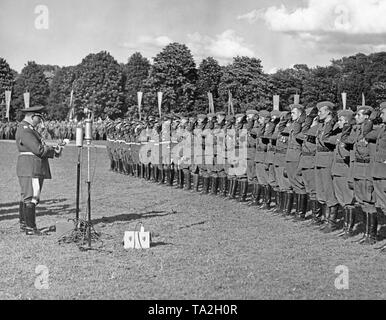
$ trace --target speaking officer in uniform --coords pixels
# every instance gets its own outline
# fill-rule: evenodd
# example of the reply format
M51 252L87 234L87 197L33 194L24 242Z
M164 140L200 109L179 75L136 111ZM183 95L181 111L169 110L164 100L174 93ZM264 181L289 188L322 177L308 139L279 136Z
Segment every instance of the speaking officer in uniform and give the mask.
M25 115L23 120L18 126L16 134L16 143L19 153L16 169L21 189L21 200L19 208L19 218L21 230L26 232L27 235L40 235L41 233L36 226L36 206L39 202L44 179L51 179L51 174L48 159L61 156L62 148L61 146L52 147L45 144L36 129L37 125L42 122L43 118L42 113L46 109L42 106L35 106L33 107L21 110Z

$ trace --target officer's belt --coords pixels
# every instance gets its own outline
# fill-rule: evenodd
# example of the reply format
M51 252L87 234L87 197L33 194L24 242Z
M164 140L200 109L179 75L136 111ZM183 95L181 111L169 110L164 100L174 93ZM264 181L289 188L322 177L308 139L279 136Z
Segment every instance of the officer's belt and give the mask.
M317 152L331 152L331 150L327 148L319 147L317 148Z
M370 163L370 160L368 159L355 159L355 162L360 163Z
M20 155L35 155L31 152L20 152Z

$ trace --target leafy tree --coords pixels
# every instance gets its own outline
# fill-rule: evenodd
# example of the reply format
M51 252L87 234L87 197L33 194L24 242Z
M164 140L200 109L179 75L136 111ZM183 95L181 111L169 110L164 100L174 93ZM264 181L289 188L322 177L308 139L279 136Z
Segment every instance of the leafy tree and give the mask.
M0 111L2 112L2 117L5 117L5 104L2 106L1 104L4 100L4 104L5 102L5 90L10 90L13 88L14 82L14 74L6 60L2 58L0 58L0 102L1 108L4 108Z
M219 94L219 87L222 74L222 69L217 60L212 57L208 57L201 62L198 69L197 94L197 98L195 108L195 112L207 112L208 108L208 98L207 93L210 92L212 93L215 109L222 109L222 103Z
M44 74L42 67L32 61L33 62L28 62L26 66L22 69L21 73L17 78L15 83L14 90L13 98L11 105L12 116L20 119L20 114L19 110L24 108L24 98L23 94L27 91L30 92L30 106L38 105L42 105L46 106L47 104L50 91L48 82Z
M150 70L150 74L145 83L145 88L144 101L146 105L145 110L149 113L157 113L158 108L157 99L157 91L163 92L163 110L167 112L179 112L186 113L192 110L194 105L196 88L197 74L196 66L192 54L186 45L177 43L170 43L154 58L154 62Z
M137 97L137 91L144 91L144 82L147 78L149 74L150 68L150 63L148 59L144 57L138 51L128 58L128 63L123 66L126 80L125 82L125 86L126 104L131 107L137 105L138 102Z
M77 110L87 107L93 110L96 118L100 117L104 118L108 116L112 119L122 116L126 110L124 104L124 81L123 70L117 61L105 50L96 54L90 54L83 59L80 65L76 67L77 78L74 82L74 105Z
M249 109L267 109L272 103L272 86L267 75L263 73L262 69L261 60L255 58L243 57L234 57L233 63L224 68L219 89L219 93L225 106L228 99L228 89L232 94L235 111L239 112L243 112Z
M73 84L77 76L76 73L76 67L63 67L55 72L55 74L52 80L50 94L49 98L48 113L48 118L53 119L64 120L69 113L70 109L70 97ZM77 95L74 91L74 97ZM77 112L77 110L74 111Z

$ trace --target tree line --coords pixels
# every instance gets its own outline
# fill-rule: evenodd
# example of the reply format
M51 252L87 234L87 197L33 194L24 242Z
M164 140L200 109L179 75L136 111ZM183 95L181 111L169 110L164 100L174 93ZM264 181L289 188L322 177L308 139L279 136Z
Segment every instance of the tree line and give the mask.
M158 115L157 91L163 92L162 112L182 113L189 115L208 112L208 92L212 93L216 111L227 111L229 94L231 94L235 112L242 112L251 108L258 110L272 108L272 98L274 94L280 95L280 108L285 111L292 102L294 94L299 94L301 103L307 107L313 107L318 101L329 100L341 106L341 92L347 92L347 106L355 110L356 106L362 104L362 92L365 96L367 105L375 106L386 99L386 51L367 55L360 53L333 61L327 66L318 66L311 68L304 64L298 64L286 69L281 69L272 74L263 73L262 60L249 57L234 57L232 63L222 67L214 57L204 58L197 67L189 48L185 44L170 43L155 56L152 63L138 52L131 55L125 64L117 62L111 54L105 51L89 54L77 66L64 66L40 65L33 61L27 62L20 74L12 70L5 59L0 58L0 104L4 99L4 90L12 90L10 118L17 119L24 104L23 92L30 92L31 105L47 105L49 119L63 120L68 116L70 109L70 95L73 90L73 105L76 112L81 111L85 107L92 109L96 117L115 119L121 117L138 115L137 92L143 91L142 114ZM2 115L4 119L4 106L2 105Z

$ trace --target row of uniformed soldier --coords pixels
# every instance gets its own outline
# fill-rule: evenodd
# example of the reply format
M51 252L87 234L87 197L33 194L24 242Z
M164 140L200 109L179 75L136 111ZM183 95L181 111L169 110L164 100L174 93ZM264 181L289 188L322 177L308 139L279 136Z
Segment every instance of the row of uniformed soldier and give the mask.
M171 186L176 180L178 188L222 196L245 202L250 198L248 204L280 214L296 221L310 220L310 224L316 226L326 234L341 229L341 220L344 227L338 235L347 239L357 234L356 222L363 221L364 231L359 243L372 245L377 241L379 215L386 211L386 134L385 130L386 116L386 103L382 103L377 111L367 106L359 106L356 113L350 110L336 111L333 103L325 101L306 109L300 104L292 104L289 111L264 111L249 110L244 114L233 116L220 112L195 117L167 116L157 121L154 117L149 117L146 121L124 120L111 121L107 124L108 152L113 170ZM380 125L373 125L379 120L384 122ZM337 218L343 212L343 219Z

